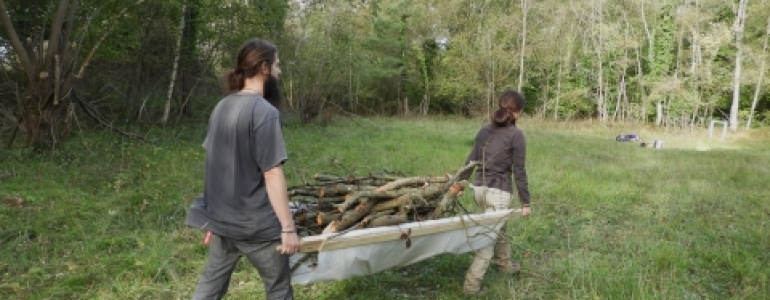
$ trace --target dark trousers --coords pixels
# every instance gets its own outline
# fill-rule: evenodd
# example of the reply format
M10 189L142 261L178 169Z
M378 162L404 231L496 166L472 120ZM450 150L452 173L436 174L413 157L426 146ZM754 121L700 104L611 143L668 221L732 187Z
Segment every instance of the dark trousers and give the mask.
M288 255L280 254L276 249L281 241L259 242L253 242L233 240L213 234L209 246L209 256L204 271L199 280L192 298L194 300L217 300L222 299L228 290L231 276L241 255L245 256L257 270L263 282L267 300L294 300L293 289L291 285L291 273Z

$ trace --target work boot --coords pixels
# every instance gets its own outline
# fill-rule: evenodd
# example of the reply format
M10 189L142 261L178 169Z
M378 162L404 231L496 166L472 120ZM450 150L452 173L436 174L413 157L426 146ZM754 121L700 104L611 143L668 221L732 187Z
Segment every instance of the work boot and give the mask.
M497 267L498 272L506 274L510 274L514 275L519 273L520 271L520 264L517 262L513 262L509 261L506 263L502 264L498 264Z
M483 278L489 265L489 257L491 256L492 248L488 246L488 248L483 249L475 256L474 260L466 274L463 286L463 293L466 295L479 295L485 293L485 289L482 285Z
M481 276L474 274L472 270L468 270L463 286L463 293L466 295L477 295L482 289L481 280L482 282L483 272Z
M467 296L482 296L486 294L487 294L488 291L486 287L481 287L481 288L475 291L464 289L463 293Z

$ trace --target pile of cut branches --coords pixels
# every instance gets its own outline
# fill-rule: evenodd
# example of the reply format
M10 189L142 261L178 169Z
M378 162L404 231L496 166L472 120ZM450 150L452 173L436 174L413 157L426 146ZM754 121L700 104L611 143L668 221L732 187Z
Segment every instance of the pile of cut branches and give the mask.
M394 225L410 222L438 219L452 213L450 209L466 186L467 182L457 180L458 174L478 164L474 162L462 167L455 175L406 177L390 174L371 175L358 177L350 175L346 177L334 175L316 174L313 182L298 186L289 187L288 191L293 207L294 220L303 236L346 231L355 229Z

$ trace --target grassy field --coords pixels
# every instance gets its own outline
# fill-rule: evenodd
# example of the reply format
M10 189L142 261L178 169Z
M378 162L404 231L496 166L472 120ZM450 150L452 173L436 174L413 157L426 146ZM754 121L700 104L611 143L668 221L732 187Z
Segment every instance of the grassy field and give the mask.
M629 124L607 126L596 123L548 123L526 118L520 122L528 138L528 166L534 215L509 223L515 259L522 262L522 273L512 277L489 270L484 282L491 290L484 299L770 299L770 150L770 130L761 129L729 135L725 142L708 138L706 130L675 132ZM206 125L181 128L143 130L144 134L159 139L152 145L131 141L106 132L90 132L69 140L57 154L36 154L21 150L0 150L0 171L15 173L14 177L0 180L0 299L188 299L203 267L206 250L201 244L201 232L183 227L187 205L201 190L203 152L200 146ZM399 171L407 175L442 175L461 167L482 120L451 118L413 119L355 119L342 119L329 126L302 126L290 119L285 129L290 158L286 170L290 185L298 184L318 172L357 173ZM471 255L447 255L374 275L335 282L295 286L297 299L462 299L462 283ZM243 260L235 272L228 299L264 299L260 281L256 271ZM617 133L639 132L645 140L663 139L665 149L655 150L613 141Z

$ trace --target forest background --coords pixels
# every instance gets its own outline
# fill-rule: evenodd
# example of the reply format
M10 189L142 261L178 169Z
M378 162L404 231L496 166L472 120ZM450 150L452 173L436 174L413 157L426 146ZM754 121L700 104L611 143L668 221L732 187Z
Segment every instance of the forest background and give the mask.
M668 128L686 130L708 125L711 120L728 121L732 130L770 123L770 91L766 83L770 21L770 1L672 0L567 1L563 0L534 1L400 0L295 1L121 0L108 1L78 0L0 0L0 18L4 29L0 34L0 136L8 147L16 144L53 149L76 130L106 126L125 135L133 124L170 125L204 120L223 93L220 74L232 65L233 53L249 37L263 37L278 44L283 65L281 84L287 100L286 113L296 114L303 122L328 121L339 115L487 115L499 93L506 88L520 89L528 97L527 113L535 117L563 121L591 119L604 123L625 122L649 123Z

